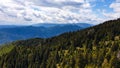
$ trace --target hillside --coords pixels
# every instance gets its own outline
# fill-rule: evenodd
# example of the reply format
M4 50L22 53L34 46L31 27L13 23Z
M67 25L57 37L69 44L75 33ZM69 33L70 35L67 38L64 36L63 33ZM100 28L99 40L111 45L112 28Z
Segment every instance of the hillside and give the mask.
M75 31L86 28L91 26L93 25L83 23L79 23L79 25L77 24L41 24L37 25L25 26L11 26L13 25L9 26L4 26L6 25L2 26L1 24L0 29L0 44L7 43L17 40L21 40L26 39L38 37L39 38L48 38L59 35L66 32Z
M120 26L120 19L115 19L117 20L110 20L96 26L81 30L73 32L65 33L61 35L54 37L46 39L35 38L33 39L23 40L14 42L8 45L13 45L14 47L10 51L6 53L2 53L0 56L0 68L120 68ZM5 49L6 46L3 46L2 49ZM1 49L0 51L2 51Z

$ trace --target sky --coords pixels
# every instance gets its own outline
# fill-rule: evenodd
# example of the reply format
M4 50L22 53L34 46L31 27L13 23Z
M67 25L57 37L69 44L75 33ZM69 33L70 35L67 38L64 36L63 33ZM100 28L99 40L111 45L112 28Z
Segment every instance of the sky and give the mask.
M63 23L61 24L68 23L81 23L98 24L108 20L120 18L120 0L1 0L0 3L0 25L28 25L40 23Z

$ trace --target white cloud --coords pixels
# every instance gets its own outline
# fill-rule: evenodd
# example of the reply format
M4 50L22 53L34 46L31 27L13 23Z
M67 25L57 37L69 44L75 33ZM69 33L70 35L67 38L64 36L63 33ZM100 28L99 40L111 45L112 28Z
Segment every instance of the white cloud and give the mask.
M85 23L83 22L87 23L91 23L93 24L101 22L104 19L99 18L96 13L95 14L92 8L94 6L90 3L96 1L94 0L3 0L1 1L0 2L0 21L14 22L16 24L22 24L20 23L29 24L42 23L46 22L51 23L81 23L79 22ZM111 5L111 9L112 8L116 11L114 12L118 12L118 8L115 7L119 7L119 3L117 6L116 4L114 5L115 4ZM104 13L104 15L109 17L109 14Z
M116 2L120 2L120 0L116 0Z
M109 7L114 10L113 11L113 12L106 13L108 12L104 11L103 10L103 15L105 15L109 21L109 19L113 19L120 18L120 0L116 0L115 2L111 3Z
M49 2L53 2L57 3L62 2L73 2L84 3L84 0L46 0Z
M116 3L112 3L110 6L110 9L111 7L114 11L115 12L120 12L120 3L118 2L114 2Z

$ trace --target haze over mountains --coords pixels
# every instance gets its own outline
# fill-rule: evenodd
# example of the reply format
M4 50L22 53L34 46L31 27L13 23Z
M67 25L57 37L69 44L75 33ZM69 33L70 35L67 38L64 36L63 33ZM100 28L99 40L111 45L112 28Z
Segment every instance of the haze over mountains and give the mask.
M58 24L50 23L52 24L46 23L42 24L38 24L27 26L10 25L0 25L0 44L5 43L12 42L10 41L20 40L32 38L37 38L35 37L42 38L48 38L59 35L66 32L75 31L86 28L92 26L92 24L83 23L69 24Z
M65 33L51 38L45 38L47 39L41 38L36 38L25 40L17 41L0 47L0 68L120 68L120 19L115 19L117 20L113 20L107 21L102 24L101 24L78 31Z
M120 68L120 0L1 0L0 3L0 68Z

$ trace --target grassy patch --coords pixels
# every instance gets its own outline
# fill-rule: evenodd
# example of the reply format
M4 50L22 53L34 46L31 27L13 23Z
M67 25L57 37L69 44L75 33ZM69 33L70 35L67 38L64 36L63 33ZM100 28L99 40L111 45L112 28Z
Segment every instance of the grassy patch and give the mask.
M2 56L2 55L10 52L14 47L14 45L8 45L0 47L0 56Z

